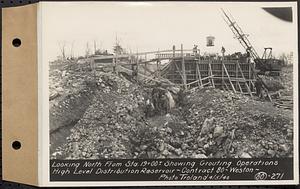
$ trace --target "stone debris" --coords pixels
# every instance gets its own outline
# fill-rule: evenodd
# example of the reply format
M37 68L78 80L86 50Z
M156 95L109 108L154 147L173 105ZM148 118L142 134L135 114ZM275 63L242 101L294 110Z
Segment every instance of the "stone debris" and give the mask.
M263 102L247 96L239 95L229 91L224 91L208 87L186 92L180 96L180 104L177 100L178 96L173 96L174 91L170 90L167 94L174 99L168 112L158 113L153 108L151 114L147 114L148 108L153 107L151 93L153 89L128 80L120 74L108 72L101 72L93 73L89 71L74 71L74 68L64 67L64 71L54 70L50 76L50 94L62 94L50 101L50 123L53 133L53 138L58 138L56 132L69 125L70 129L66 132L66 136L59 140L58 145L51 144L51 158L75 159L130 158L232 158L286 157L293 155L293 120L291 111L274 107L271 102Z

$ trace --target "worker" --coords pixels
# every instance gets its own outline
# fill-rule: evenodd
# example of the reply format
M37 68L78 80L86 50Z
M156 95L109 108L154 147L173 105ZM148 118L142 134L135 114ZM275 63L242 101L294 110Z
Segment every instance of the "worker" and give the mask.
M145 114L146 118L154 116L154 111L155 109L153 104L150 99L147 99L146 102Z
M193 50L194 55L196 55L198 51L197 48L199 47L196 45L194 45Z
M160 99L161 107L160 111L162 114L166 114L170 111L168 98L166 94L167 93L162 93Z
M221 50L222 56L224 56L226 51L224 47L222 46Z
M257 80L255 82L256 94L260 99L264 99L266 95L266 91L265 91L262 79L259 77L257 77Z

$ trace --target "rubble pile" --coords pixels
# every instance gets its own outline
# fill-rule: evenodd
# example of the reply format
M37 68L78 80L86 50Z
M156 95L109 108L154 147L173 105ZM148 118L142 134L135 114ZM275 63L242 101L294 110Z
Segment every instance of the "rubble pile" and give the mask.
M259 157L281 157L292 156L293 126L291 111L277 108L269 102L261 102L249 97L212 88L197 89L193 91L186 92L183 96L181 102L165 114L155 114L150 117L146 117L147 107L149 100L151 101L151 89L130 81L123 76L108 72L101 72L84 74L78 71L73 73L67 71L61 81L57 81L59 86L68 86L61 96L49 102L56 104L50 111L50 125L60 125L56 129L65 125L73 124L63 142L51 152L51 158L66 159L137 158L205 158L238 157L244 158ZM67 85L70 80L71 84Z
M279 78L272 77L270 76L263 75L261 76L260 76L267 89L270 91L276 91L284 89L284 86L282 82Z
M270 103L259 102L244 96L238 95L231 92L211 88L209 89L197 90L190 94L186 94L185 104L162 117L155 117L156 121L148 120L153 127L146 127L143 135L144 139L136 149L137 157L146 158L223 158L221 157L234 158L271 157L284 157L292 155L292 130L293 124L289 112L282 111L274 107ZM141 136L137 132L136 137Z
M274 103L275 106L280 108L293 110L293 67L294 66L290 65L282 68L282 71L280 76L281 78L281 80L284 86L284 89L280 90L280 94L279 98L276 99Z
M144 115L143 110L145 100L143 96L148 96L136 85L134 85L126 79L111 73L101 73L96 76L97 84L97 89L95 92L94 97L89 107L87 108L82 117L71 130L71 135L67 139L66 143L58 149L59 153L54 153L57 155L72 159L83 158L130 158L132 145L129 138L131 134L139 124L142 124Z
M260 102L245 96L235 94L231 92L214 89L202 89L188 96L188 103L186 106L185 117L189 125L194 129L193 133L197 133L195 142L201 141L200 145L204 148L207 156L212 157L281 157L291 155L292 147L292 131L293 125L291 112L283 110L273 107L271 103L267 102Z
M283 96L288 96L292 97L293 93L293 67L291 64L290 66L286 66L282 68L281 77L283 83L285 87L284 90L282 90L280 91Z
M53 68L49 70L49 105L50 137L51 141L50 146L50 152L52 152L60 143L65 142L65 138L70 134L70 128L81 118L83 114L90 104L93 98L95 89L95 85L94 78L90 73L90 71L82 70L77 68L76 64L62 64Z
M88 81L91 81L91 78L87 77L89 76L86 71L80 70L75 63L71 64L59 65L59 67L50 69L49 74L49 85L50 97L50 101L62 95L66 95L74 93L76 91L80 91L84 86L83 84Z

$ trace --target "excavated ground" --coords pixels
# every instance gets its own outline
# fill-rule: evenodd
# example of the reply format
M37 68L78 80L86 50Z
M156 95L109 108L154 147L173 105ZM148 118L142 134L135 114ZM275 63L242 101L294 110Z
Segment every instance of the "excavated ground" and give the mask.
M119 158L196 158L239 157L249 158L254 157L287 157L293 155L293 124L292 111L275 107L269 102L262 102L257 99L235 94L229 91L224 91L212 88L199 89L185 93L182 102L167 114L157 114L152 117L146 117L145 113L147 109L146 102L150 98L151 88L142 86L128 80L121 75L101 72L93 73L89 70L79 69L74 66L64 66L50 70L50 93L57 97L50 100L50 136L51 142L50 153L52 159L84 159Z

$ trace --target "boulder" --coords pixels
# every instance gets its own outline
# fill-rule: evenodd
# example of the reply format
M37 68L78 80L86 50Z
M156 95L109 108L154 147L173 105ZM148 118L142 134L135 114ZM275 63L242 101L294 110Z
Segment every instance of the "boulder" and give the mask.
M203 124L202 123L201 134L202 136L207 134L214 129L213 126L214 121L214 117L210 118L206 118Z
M214 137L218 137L222 135L224 131L223 127L219 126L216 126L214 129L214 134L213 135Z
M240 157L241 158L252 158L247 152L243 152Z

